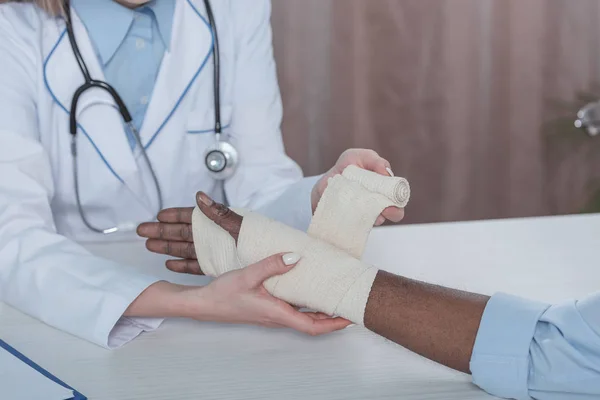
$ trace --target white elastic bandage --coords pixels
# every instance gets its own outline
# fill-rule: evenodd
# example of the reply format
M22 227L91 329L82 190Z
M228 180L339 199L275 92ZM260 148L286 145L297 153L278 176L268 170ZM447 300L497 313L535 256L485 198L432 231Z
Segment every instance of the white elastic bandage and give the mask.
M353 166L349 166L344 172L342 176L336 176L329 180L327 188L320 201L308 231L309 235L325 241L347 252L357 258L361 258L369 235L376 220L383 210L393 206L403 208L407 205L410 194L410 187L405 178L387 177Z
M237 252L233 238L209 219L197 208L193 215L193 233L198 261L203 271L210 276L219 276L226 272L253 264L277 253L292 252L300 254L302 258L298 265L287 274L269 279L265 284L266 289L275 296L295 305L306 307L332 315L338 315L360 324L364 323L364 312L373 282L379 270L360 261L369 234L379 214L386 208L392 206L405 207L411 192L407 181L402 178L386 177L354 167L348 167L342 176L336 176L330 180L318 206L307 234L262 216L242 210L233 210L244 217L238 241Z
M365 170L351 164L344 170L343 175L347 179L358 183L370 192L378 193L388 198L396 207L405 208L408 204L411 192L409 183L405 178L384 176L370 171Z
M192 230L197 260L204 274L213 277L217 277L222 275L227 272L239 269L243 267L239 260L235 241L232 236L207 217L204 214L197 206L192 213ZM247 211L237 209L231 210L243 216Z
M377 269L361 262L343 251L323 241L311 237L304 233L255 213L245 215L238 241L238 254L243 265L251 265L274 254L289 252L294 252L302 256L297 266L289 273L272 278L265 282L266 289L275 296L292 304L323 312L329 315L339 315L361 325L363 322L364 310Z

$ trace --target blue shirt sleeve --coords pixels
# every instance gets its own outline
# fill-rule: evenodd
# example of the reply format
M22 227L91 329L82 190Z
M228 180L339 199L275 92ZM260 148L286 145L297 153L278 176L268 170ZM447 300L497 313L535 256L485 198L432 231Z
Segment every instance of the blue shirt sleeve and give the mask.
M471 367L474 383L493 395L505 398L531 400L585 400L600 399L600 292L580 301L573 301L553 306L503 294L492 297L485 310L475 344L471 361Z

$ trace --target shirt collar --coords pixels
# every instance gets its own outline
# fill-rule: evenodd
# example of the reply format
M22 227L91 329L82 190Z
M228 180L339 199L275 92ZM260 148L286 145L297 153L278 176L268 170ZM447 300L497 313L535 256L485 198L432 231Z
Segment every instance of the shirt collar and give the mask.
M146 4L153 12L158 24L159 32L163 40L166 49L170 48L171 39L175 8L175 0L154 0Z
M133 21L135 11L123 6L112 0L72 0L72 5L85 26L92 41L95 45L102 63L107 64L125 39ZM175 0L153 0L144 5L152 11L156 20L161 37L167 49L169 48L175 8Z

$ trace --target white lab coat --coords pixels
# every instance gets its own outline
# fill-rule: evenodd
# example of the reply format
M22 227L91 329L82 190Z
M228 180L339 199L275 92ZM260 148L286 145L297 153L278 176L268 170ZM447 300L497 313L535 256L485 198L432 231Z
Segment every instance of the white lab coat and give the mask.
M9 3L0 5L0 300L55 327L105 347L115 348L131 340L143 331L157 328L161 320L123 318L122 314L136 297L157 279L90 254L75 242L106 239L83 226L75 202L68 116L72 95L83 80L71 50L62 19L50 17L31 4ZM222 65L222 117L226 132L241 154L241 165L235 176L225 185L228 198L234 206L257 209L301 229L306 228L310 219L310 191L316 179L303 179L299 168L284 152L280 130L282 110L272 51L269 0L212 0L219 29ZM203 159L204 148L214 141L212 38L202 0L177 0L170 51L166 53L140 134L159 179L166 207L193 206L197 190L203 190L219 199L216 183L208 176ZM83 96L77 111L80 188L82 203L90 222L102 228L153 220L158 210L158 201L152 180L142 157L135 157L130 149L120 116L106 93L95 90ZM74 14L74 30L82 53L93 78L105 79L82 21Z

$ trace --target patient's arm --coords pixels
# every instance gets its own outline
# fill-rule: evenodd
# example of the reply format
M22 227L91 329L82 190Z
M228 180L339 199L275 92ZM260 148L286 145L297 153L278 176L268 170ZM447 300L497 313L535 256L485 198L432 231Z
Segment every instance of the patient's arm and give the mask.
M364 319L367 328L421 355L460 371L469 372L469 362L482 315L489 298L414 281L380 271L375 279L366 307ZM152 251L186 259L167 261L167 267L176 272L202 274L200 267L196 261L190 223L193 209L172 209L162 211L158 218L161 223L151 223L142 225L139 230L141 235L150 239L146 246ZM223 228L237 241L243 218L222 205L213 202L205 194L199 194L197 203L204 214Z
M469 363L482 316L489 298L484 296L459 291L415 281L385 272L381 270L374 282L365 311L365 326L372 331L432 360L463 372L470 372Z

